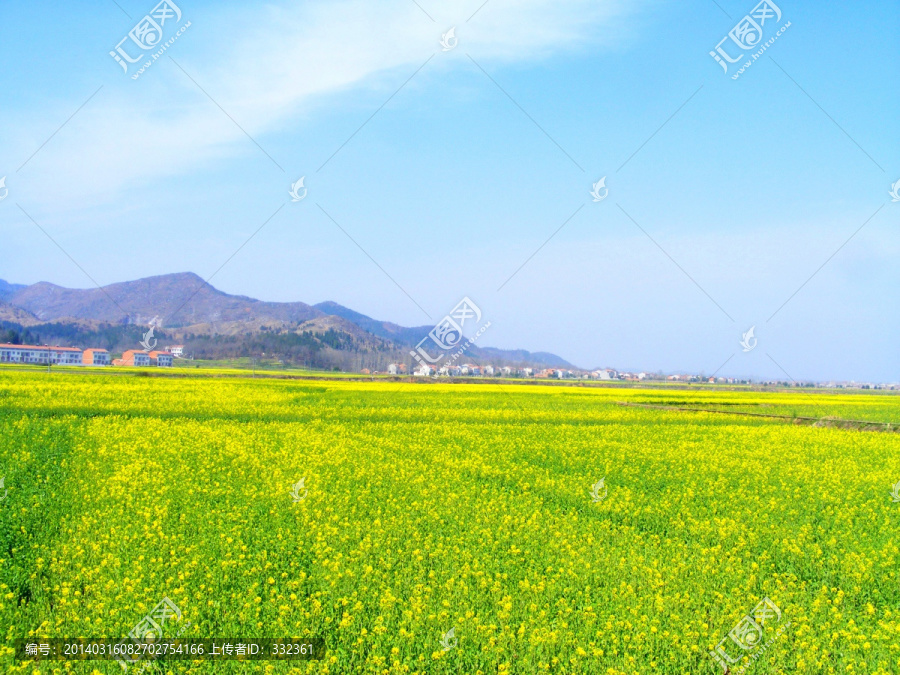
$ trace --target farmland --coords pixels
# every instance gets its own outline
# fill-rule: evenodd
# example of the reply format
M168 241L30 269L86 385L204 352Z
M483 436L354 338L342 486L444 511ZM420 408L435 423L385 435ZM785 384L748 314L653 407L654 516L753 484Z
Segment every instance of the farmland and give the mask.
M779 607L784 633L748 666L747 673L891 673L900 671L900 503L892 502L891 489L900 479L900 434L799 425L768 418L623 406L635 403L900 423L900 397L876 393L760 392L309 380L85 375L0 370L0 469L8 495L0 503L0 619L7 672L51 672L49 668L12 659L13 640L26 637L123 637L164 596L181 608L183 637L323 637L329 650L323 660L303 662L166 662L166 672L429 673L722 673L708 654L764 596ZM114 661L71 663L71 672L122 672ZM440 640L452 627L458 643L445 651ZM290 491L302 477L308 494L296 501ZM603 498L591 498L591 487L605 478Z

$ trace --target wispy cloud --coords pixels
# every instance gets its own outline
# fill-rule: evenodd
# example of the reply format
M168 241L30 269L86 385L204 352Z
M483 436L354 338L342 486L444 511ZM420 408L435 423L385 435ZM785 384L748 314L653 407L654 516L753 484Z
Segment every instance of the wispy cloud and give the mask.
M471 2L439 3L425 7L433 22L410 0L391 0L375 4L361 0L268 5L263 9L184 9L193 26L172 49L174 56L195 81L165 58L137 82L124 77L110 59L109 72L97 76L108 85L23 171L22 180L51 181L59 201L89 204L110 199L118 190L159 177L177 175L226 159L260 153L246 137L251 135L279 164L278 149L282 135L292 133L305 116L325 112L336 100L328 95L358 89L372 92L374 100L395 87L437 50L441 32L456 24L461 46L483 60L509 62L533 60L603 41L604 26L610 43L618 39L612 27L624 14L622 1L492 0L467 23L477 6ZM9 145L26 156L34 150L29 145L55 111L10 110L14 121L6 126ZM439 76L443 67L469 67L460 49L422 71L416 80ZM64 102L59 103L58 117L64 117ZM222 34L239 36L224 43Z

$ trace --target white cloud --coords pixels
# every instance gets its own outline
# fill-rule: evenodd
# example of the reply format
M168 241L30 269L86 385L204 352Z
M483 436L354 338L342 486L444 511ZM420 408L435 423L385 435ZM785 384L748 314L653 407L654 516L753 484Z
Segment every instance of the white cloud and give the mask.
M491 0L466 24L481 2L420 3L436 20L432 21L410 0L379 2L348 0L295 5L275 4L260 9L219 10L210 15L185 8L185 19L193 23L169 52L249 134L266 147L267 133L290 131L297 115L313 113L324 103L323 95L364 86L376 88L386 97L432 54L436 54L427 70L470 64L464 55L467 51L484 63L532 60L589 43L596 45L617 40L611 27L623 13L621 1ZM182 174L236 155L256 152L242 131L166 59L160 60L136 82L121 74L111 60L105 89L44 148L23 173L21 182L54 187L35 189L34 198L48 198L69 208L113 201L122 189L161 177ZM69 100L52 111L20 111L21 118L6 127L18 131L9 141L26 157L50 118L63 119L82 102ZM454 52L441 53L438 43L441 33L456 24L460 45ZM221 36L238 34L236 41Z

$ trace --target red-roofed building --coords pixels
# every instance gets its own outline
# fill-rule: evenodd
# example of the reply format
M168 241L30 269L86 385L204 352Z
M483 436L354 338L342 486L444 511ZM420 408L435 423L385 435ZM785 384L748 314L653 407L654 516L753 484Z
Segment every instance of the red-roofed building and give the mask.
M86 365L110 365L110 353L105 349L100 349L90 348L83 351L82 363Z
M61 347L29 345L0 344L0 363L22 363L39 364L78 365L82 363L82 350L70 347Z
M173 353L166 351L151 351L148 355L151 361L151 365L163 367L171 367L173 364Z
M123 354L121 359L116 359L113 363L114 365L137 366L150 366L151 362L150 355L145 350L126 350Z

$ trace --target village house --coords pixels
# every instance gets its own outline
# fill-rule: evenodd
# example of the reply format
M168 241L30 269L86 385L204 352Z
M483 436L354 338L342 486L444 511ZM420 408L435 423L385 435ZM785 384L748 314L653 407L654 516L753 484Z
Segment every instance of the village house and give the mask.
M148 355L152 365L162 367L171 367L173 364L173 355L166 351L151 351Z
M144 367L152 365L149 353L143 350L128 350L123 353L122 358L113 360L113 364L119 366L129 366Z
M180 358L183 356L184 345L172 345L165 348L165 351L171 353L173 357Z
M110 365L110 353L105 349L90 348L83 351L82 362L85 365L95 365L106 366Z
M34 345L17 345L0 343L0 362L9 363L51 364L60 365L78 365L82 363L82 350L70 347L57 347Z

